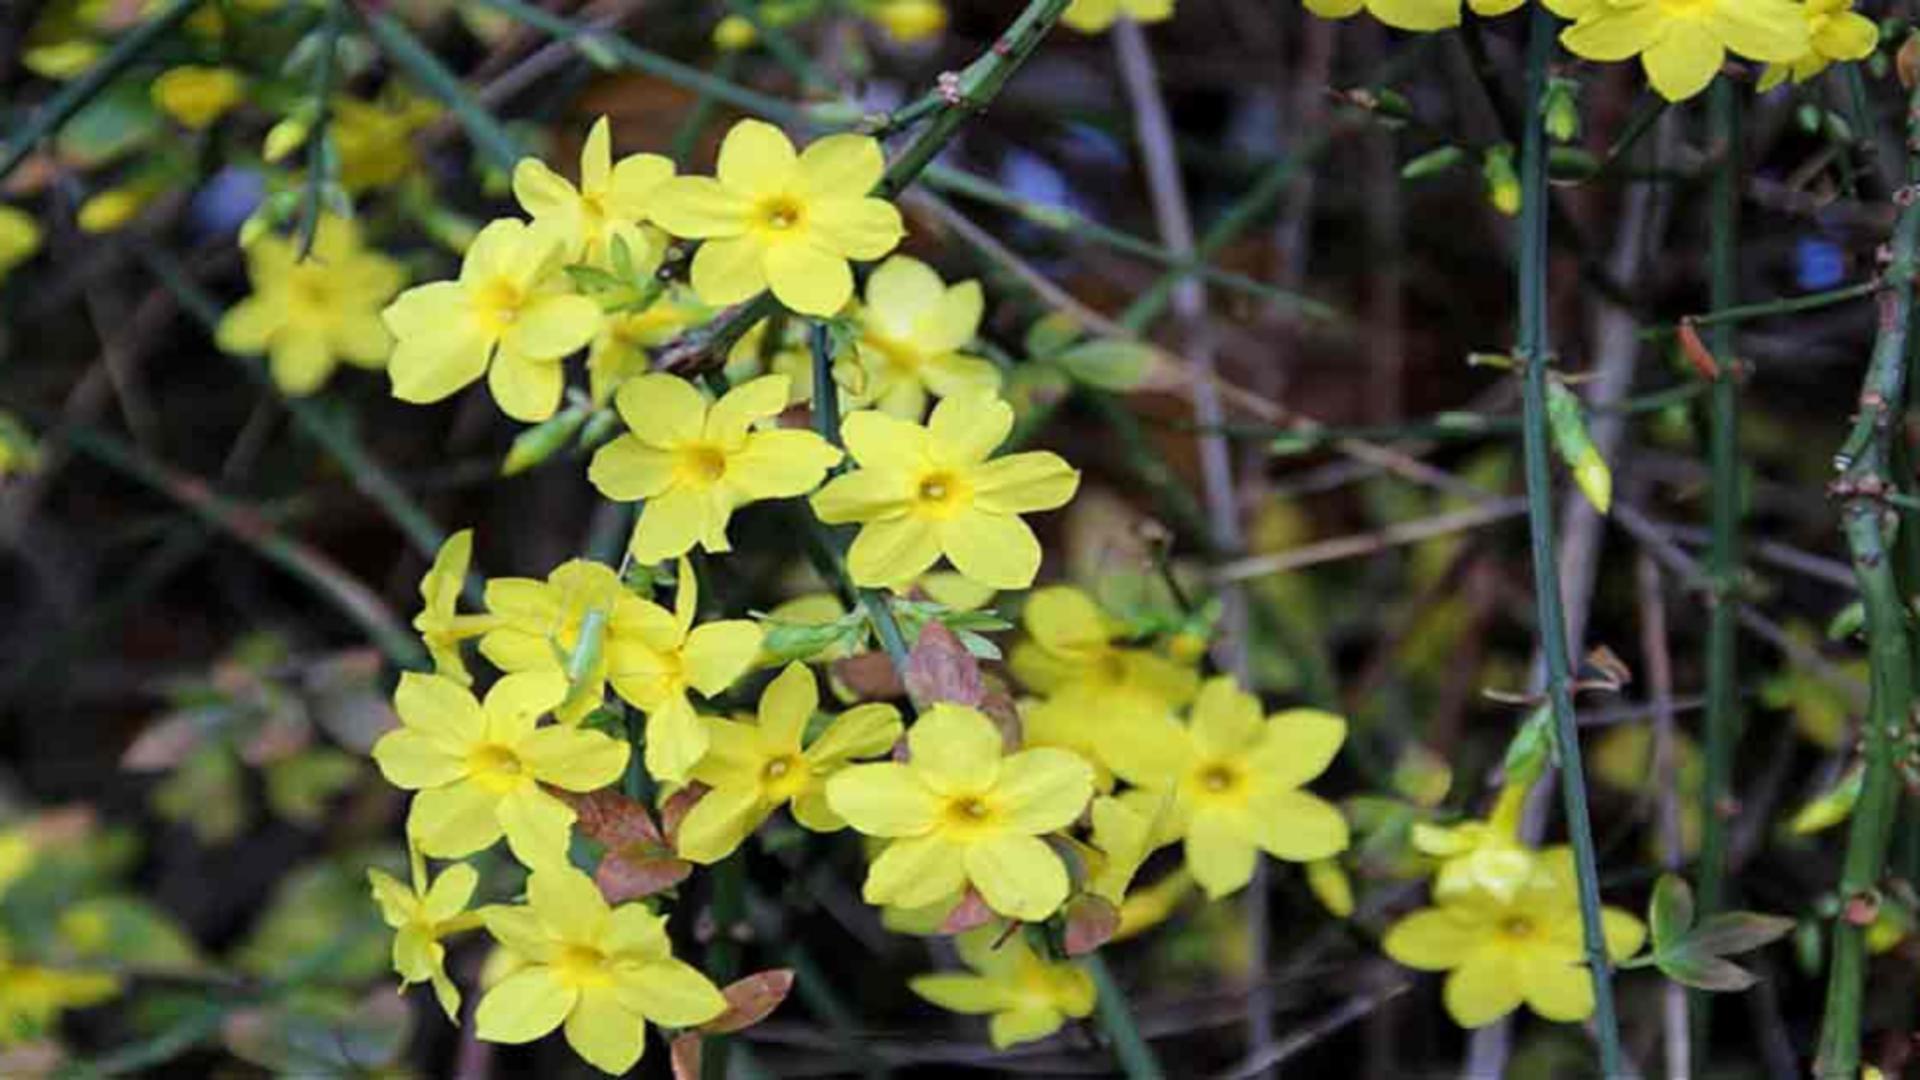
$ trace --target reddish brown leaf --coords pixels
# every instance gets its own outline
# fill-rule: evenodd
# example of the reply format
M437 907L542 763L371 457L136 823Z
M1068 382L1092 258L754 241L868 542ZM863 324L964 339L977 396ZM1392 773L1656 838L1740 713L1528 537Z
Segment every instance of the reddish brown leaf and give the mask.
M139 772L162 771L177 767L200 745L209 726L201 710L180 710L164 714L148 724L122 754L119 765L122 769Z
M1911 89L1920 77L1920 38L1909 36L1898 52L1896 58L1896 68L1900 82L1904 88Z
M784 1002L792 988L795 976L791 969L769 969L742 978L722 990L729 1007L724 1013L700 1026L698 1030L706 1034L727 1034L741 1031L764 1020Z
M642 855L635 857L625 851L609 849L596 869L594 879L608 903L616 904L657 894L677 885L690 875L693 868L690 862L669 856L657 855Z
M610 849L641 845L655 851L670 851L669 845L644 804L611 789L582 794L549 788L551 792L568 804L578 815L578 828L585 834Z
M990 677L985 680L985 691L982 700L977 708L995 723L1002 736L1006 753L1015 753L1024 746L1024 729L1014 697L1004 682Z
M1065 927L1064 946L1068 955L1077 956L1091 952L1110 940L1117 931L1120 923L1120 913L1117 907L1103 897L1084 893L1069 905Z
M677 845L677 834L681 823L687 814L705 795L709 789L703 784L695 782L676 790L666 801L660 810L665 839L670 848Z
M702 1080L702 1039L699 1034L690 1032L679 1036L670 1042L670 1058L671 1070L674 1080Z
M939 928L939 933L946 935L957 935L987 924L995 915L977 891L970 886L963 893L959 904L949 913Z
M610 790L580 794L551 789L575 810L581 832L603 845L607 849L593 877L609 903L618 903L653 895L679 884L692 872L691 864L674 856L674 851L644 804Z
M1684 356L1702 378L1712 382L1720 378L1721 370L1719 363L1703 341L1691 319L1681 320L1678 329L1678 339Z
M905 692L888 656L882 652L867 652L833 662L831 666L833 678L846 687L859 701L893 700L902 697Z
M277 708L255 729L239 749L240 757L251 766L262 766L291 757L312 744L313 733L303 711L291 703L285 703L287 707Z
M949 702L979 708L986 694L979 664L950 629L936 621L929 621L922 628L905 666L904 681L908 694L917 707L924 709L938 702Z

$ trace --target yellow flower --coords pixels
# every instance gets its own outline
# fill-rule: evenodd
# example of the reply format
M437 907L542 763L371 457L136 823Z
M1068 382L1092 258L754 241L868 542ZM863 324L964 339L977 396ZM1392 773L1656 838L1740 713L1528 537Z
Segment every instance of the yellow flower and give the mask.
M925 262L895 254L877 267L867 281L865 303L858 313L858 357L864 379L860 387L860 398L893 415L916 422L925 412L929 392L938 396L997 393L1001 383L1000 370L989 361L962 351L976 337L984 308L980 283L970 280L948 287Z
M1174 0L1072 0L1061 16L1062 23L1073 30L1086 34L1098 33L1107 29L1123 17L1139 23L1152 23L1170 19L1173 13Z
M515 857L530 868L565 859L575 812L542 785L578 792L597 790L619 778L628 762L629 746L598 732L562 725L536 726L540 717L561 703L568 691L565 678L544 672L503 676L487 693L484 705L456 682L438 676L404 672L393 701L403 725L381 737L372 752L385 777L397 787L417 791L407 827L424 855L456 859L486 848L505 835Z
M1502 1018L1524 1002L1539 1016L1558 1022L1584 1021L1594 1008L1590 975L1583 962L1583 941L1572 854L1564 846L1538 854L1529 881L1508 901L1479 890L1438 899L1438 906L1418 910L1390 927L1382 946L1398 963L1420 970L1449 972L1444 989L1444 1005L1457 1024L1476 1029ZM1617 962L1637 952L1645 935L1641 921L1618 909L1606 908L1602 913L1608 954Z
M289 396L305 396L322 387L341 360L370 370L384 367L393 344L381 317L381 309L406 282L403 267L377 251L365 248L352 221L324 214L317 220L313 246L304 261L299 254L296 240L265 233L247 246L248 270L253 292L224 314L216 334L217 344L226 352L243 355L268 354L274 383Z
M942 399L925 427L874 411L854 412L841 425L845 445L859 468L832 480L810 500L819 520L831 524L858 522L863 525L849 552L849 569L857 585L886 586L904 582L923 573L944 555L963 576L1000 590L1030 587L1042 561L1039 542L1020 514L1059 508L1072 499L1080 474L1051 452L1023 452L989 461L988 456L1009 436L1014 418L1010 405L996 398L970 396Z
M389 366L395 397L417 404L442 400L486 374L492 394L508 417L535 423L553 415L561 399L564 382L561 359L586 345L600 328L601 311L593 301L573 293L563 272L564 238L547 229L504 218L482 228L466 254L459 279L420 285L401 294L384 312L384 320L397 341Z
M649 371L653 362L646 349L664 344L688 329L709 319L713 311L698 302L685 286L673 285L642 310L605 314L600 329L590 344L587 360L591 400L595 406L604 405L623 382Z
M724 52L734 52L751 47L758 40L758 33L752 22L741 16L729 14L717 23L712 33L711 39L715 47Z
M1531 784L1508 784L1502 788L1489 819L1440 828L1420 821L1412 825L1411 840L1414 849L1440 860L1433 886L1436 899L1479 889L1504 902L1509 901L1533 874L1534 853L1517 838L1520 820Z
M16 959L9 939L0 933L0 1048L44 1038L63 1011L99 1004L116 996L122 987L119 978L108 974L71 971L28 964Z
M416 850L410 852L412 885L404 885L382 870L370 869L368 875L372 893L388 926L396 931L392 947L392 965L402 980L402 987L429 981L440 1005L449 1019L458 1024L461 995L445 970L445 948L440 939L482 925L479 914L466 912L479 878L473 868L463 863L450 866L429 884L423 856Z
M790 804L795 821L814 832L832 832L846 826L824 797L827 780L855 759L884 755L900 737L902 727L895 707L877 703L862 704L833 719L807 746L802 739L820 702L816 680L805 664L792 663L768 686L759 702L757 724L705 717L711 748L691 772L691 778L712 788L686 815L677 833L677 853L697 863L713 863L730 854L781 805Z
M1796 84L1809 80L1835 62L1859 61L1871 56L1879 42L1879 28L1872 20L1853 11L1854 0L1807 0L1803 7L1808 29L1809 49L1793 62L1769 64L1758 84L1758 91L1765 92L1781 84L1790 76Z
M973 974L944 973L916 976L908 984L914 993L943 1009L970 1015L990 1015L989 1032L993 1046L1000 1049L1043 1038L1058 1030L1069 1019L1083 1019L1092 1013L1097 995L1091 977L1076 963L1047 960L1036 954L1021 932L1004 937L1004 928L988 925L966 932L955 940L960 957Z
M835 775L826 784L830 807L862 834L893 839L872 863L862 892L867 902L917 908L958 894L970 882L995 912L1028 922L1046 919L1067 899L1068 877L1060 856L1039 837L1066 827L1082 813L1092 796L1093 768L1075 754L1052 748L1030 749L1003 757L1002 735L989 718L974 710L945 702L934 705L907 733L910 761L854 765Z
M125 185L96 193L85 200L76 212L76 223L83 232L96 234L114 231L128 224L146 207L153 193L148 188L132 185Z
M726 529L735 508L762 500L798 496L813 490L844 455L814 432L802 429L754 429L755 424L778 416L787 406L789 380L783 375L766 376L735 387L711 405L691 383L674 375L652 374L631 379L616 393L616 406L631 432L598 450L592 460L588 477L605 497L619 501L644 500L628 548L637 561L650 564L684 554L696 546L713 553L731 551Z
M1724 63L1728 51L1762 62L1793 63L1809 49L1807 18L1799 5L1788 0L1543 0L1551 10L1578 21L1562 33L1562 43L1572 52L1587 59L1608 62L1639 56L1653 88L1672 102L1695 96L1711 82Z
M1432 31L1459 26L1462 19L1461 0L1304 0L1306 8L1312 13L1323 18L1344 19L1366 10L1383 24L1409 31ZM1477 15L1493 16L1511 12L1523 4L1526 0L1468 0L1468 4Z
M8 274L15 268L33 256L41 248L42 232L34 216L14 207L0 205L0 282L4 282Z
M610 908L590 878L569 866L541 868L528 878L528 906L486 908L482 913L489 931L524 962L485 993L475 1014L479 1039L512 1044L531 1042L564 1025L566 1040L587 1062L611 1075L630 1071L643 1053L646 1022L671 1027L691 1027L713 1019L727 1009L726 999L702 973L672 956L663 918L637 902Z
M436 674L454 681L463 686L471 686L472 678L461 651L461 642L493 628L499 620L487 615L459 615L457 606L471 562L473 531L469 529L453 534L443 543L419 587L424 606L413 622L434 662Z
M864 16L884 29L896 42L911 43L937 36L946 27L949 19L947 8L940 0L876 0L863 10Z
M1099 723L1124 723L1134 717L1163 717L1191 701L1200 683L1195 669L1144 648L1129 648L1116 643L1121 629L1084 591L1070 586L1053 586L1033 591L1021 615L1027 635L1013 650L1009 662L1016 677L1032 691L1068 701Z
M1348 847L1348 824L1334 806L1300 788L1327 768L1345 739L1346 721L1332 713L1296 708L1263 718L1260 702L1223 675L1202 685L1186 726L1167 718L1114 730L1107 740L1106 757L1116 774L1143 789L1131 798L1172 798L1164 839L1184 838L1186 864L1208 895L1216 898L1238 890L1251 879L1259 850L1288 861L1305 862L1329 857Z
M898 210L885 200L868 197L883 175L884 159L878 142L867 136L840 133L816 141L799 154L781 130L758 120L741 120L729 131L721 148L714 177L676 177L661 185L654 197L653 220L674 235L704 241L693 260L690 279L702 301L718 306L742 302L770 287L781 304L802 315L831 316L847 303L854 290L849 260L876 260L893 249L905 233Z
M387 93L378 103L342 96L333 99L329 107L332 139L339 158L339 182L350 194L390 186L419 171L419 163L412 136L440 116L440 107L430 100L401 91Z
M31 431L11 413L0 411L0 480L15 475L23 475L38 471L42 458L40 446Z
M159 108L185 127L196 131L205 129L245 99L246 82L238 73L226 68L185 65L169 69L154 80L149 88L152 100Z
M536 158L526 156L517 163L511 180L516 200L537 225L549 228L565 239L568 260L599 266L609 266L614 238L624 241L636 270L647 274L658 266L665 247L641 227L647 216L647 205L656 189L675 172L672 160L655 154L633 154L615 163L612 158L609 121L603 116L592 125L581 154L581 180L577 188Z

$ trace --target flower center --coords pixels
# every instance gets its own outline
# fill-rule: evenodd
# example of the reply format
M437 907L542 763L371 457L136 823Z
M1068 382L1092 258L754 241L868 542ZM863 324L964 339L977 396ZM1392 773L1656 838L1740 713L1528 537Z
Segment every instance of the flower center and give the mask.
M1698 18L1710 15L1721 0L1658 0L1663 14L1669 17L1679 17Z
M499 743L481 743L469 752L467 761L470 772L483 786L495 791L503 791L518 786L526 776L523 764L513 748Z
M710 486L723 478L727 469L726 455L717 447L710 444L697 443L680 446L675 452L675 477L682 483L698 487Z
M573 943L569 943L560 947L553 957L552 966L557 980L572 987L603 986L611 985L612 977L606 969L606 956L598 949L592 946Z
M1231 763L1222 761L1212 761L1200 765L1193 775L1193 782L1201 795L1215 799L1229 799L1244 794L1245 780L1244 770Z
M1536 923L1530 918L1523 915L1512 915L1503 919L1499 926L1499 931L1502 936L1510 940L1523 940L1533 937L1536 931Z
M811 774L802 758L794 753L768 759L761 770L762 785L775 797L791 797L805 790Z
M997 815L993 806L980 796L955 796L946 803L944 816L949 828L967 832L989 829L995 823Z
M287 283L289 306L300 314L309 317L330 315L335 305L334 291L327 275L310 266L296 266L289 276Z
M798 199L790 195L782 194L763 199L759 204L756 216L760 225L767 230L784 233L798 229L804 224L806 217L806 206Z
M514 282L504 278L494 278L480 285L472 294L472 303L476 314L484 327L496 334L504 333L517 322L524 299L522 291Z
M971 501L969 486L960 474L947 470L936 470L922 474L915 485L913 497L914 508L920 515L942 519L952 517L968 507Z

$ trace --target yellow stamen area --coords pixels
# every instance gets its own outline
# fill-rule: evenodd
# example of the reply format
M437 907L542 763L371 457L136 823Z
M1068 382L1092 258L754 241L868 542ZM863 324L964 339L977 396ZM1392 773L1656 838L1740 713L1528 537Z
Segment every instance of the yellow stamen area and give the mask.
M517 753L510 747L497 743L481 743L468 752L467 763L471 774L484 786L495 791L505 791L518 786L526 777L526 770Z
M762 199L755 209L754 217L757 224L763 229L778 233L792 232L804 225L806 218L806 207L800 199L788 194L779 194Z
M521 289L513 281L503 278L494 278L479 285L471 294L475 314L485 328L497 334L510 329L517 321L525 298Z
M718 447L703 443L690 443L677 448L674 453L674 476L680 483L705 488L723 479L727 469L726 455Z
M605 955L596 947L575 943L567 943L557 950L552 961L555 976L562 984L577 988L599 987L612 985L612 977L607 968Z
M971 504L971 490L964 477L950 470L934 470L922 474L915 483L913 491L913 510L921 516L944 519L957 515Z

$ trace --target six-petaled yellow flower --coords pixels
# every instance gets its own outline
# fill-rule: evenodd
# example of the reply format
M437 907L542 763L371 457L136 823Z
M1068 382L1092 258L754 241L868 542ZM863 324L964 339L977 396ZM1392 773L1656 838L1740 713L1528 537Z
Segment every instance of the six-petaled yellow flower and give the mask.
M317 220L312 249L301 259L297 240L266 233L247 246L247 265L253 292L227 312L216 329L216 343L229 354L268 355L274 383L287 395L302 396L321 388L341 360L370 370L384 366L394 344L381 320L381 309L405 283L405 273L397 262L364 247L353 222L327 214Z
M677 853L693 862L712 863L728 855L781 805L789 805L796 822L813 831L832 832L846 825L826 802L826 780L855 759L884 755L901 736L899 713L891 704L862 703L833 719L809 743L803 738L820 702L816 680L804 664L790 664L765 690L758 706L757 724L706 717L711 747L690 775L711 789L684 817L677 834Z
M874 260L890 252L905 233L898 210L885 200L870 196L885 170L882 152L874 138L851 134L829 135L798 153L780 129L758 120L742 120L730 130L721 147L714 177L676 176L654 193L652 220L674 235L704 241L693 260L690 280L703 302L716 305L738 304L769 288L782 304L801 315L830 316L846 304L854 292L849 260Z
M557 410L565 381L561 359L588 344L600 327L601 311L593 301L573 293L562 270L566 238L547 228L503 218L483 228L467 251L458 280L436 282L409 289L384 311L385 322L397 341L389 366L395 397L417 404L442 400L486 374L492 395L508 417L529 422L545 420Z
M841 460L842 453L809 429L755 428L787 408L789 381L785 375L764 376L733 388L711 405L686 379L657 373L629 380L616 394L616 405L630 432L595 453L588 476L605 497L621 501L644 500L628 547L636 561L654 563L684 554L696 546L711 552L731 551L726 529L734 509L752 502L803 495L819 485L827 470Z
M925 427L869 409L846 417L842 427L844 442L858 468L829 482L810 500L819 519L830 524L857 522L863 525L849 551L849 570L857 584L887 586L904 583L932 567L943 555L968 579L998 589L1022 589L1032 584L1041 563L1040 543L1020 514L1059 508L1072 499L1080 474L1054 453L1033 450L988 460L1012 429L1013 411L1006 402L982 395L942 399Z
M371 891L386 923L396 931L392 946L392 964L405 986L427 981L448 1018L458 1024L461 995L446 971L444 937L481 926L481 916L466 911L478 882L478 873L465 863L451 865L429 883L423 857L417 850L410 851L412 885L405 885L379 869L368 870Z
M567 260L599 266L609 266L614 239L624 242L635 270L647 274L658 266L664 247L643 228L651 195L675 172L671 160L656 154L634 154L613 162L609 121L603 116L592 125L581 153L579 186L570 183L537 158L521 158L514 170L512 181L516 200L537 225L550 228L563 239Z
M1596 61L1622 61L1638 55L1655 90L1670 101L1682 101L1703 91L1720 70L1729 51L1751 59L1773 63L1791 63L1801 58L1809 46L1807 20L1799 5L1788 0L1543 0L1550 9L1577 22L1562 33L1562 43L1574 54Z
M977 280L947 286L930 266L910 257L896 254L881 264L867 280L864 305L858 311L859 396L887 413L916 422L924 415L929 394L942 397L964 394L994 394L1001 385L1000 371L989 361L964 351L978 333L985 300Z
M1163 839L1184 838L1187 866L1210 896L1219 897L1240 889L1251 879L1261 849L1282 860L1305 862L1325 858L1348 847L1348 824L1335 807L1300 787L1327 769L1345 739L1346 723L1341 717L1312 709L1292 709L1264 718L1259 701L1226 677L1217 677L1202 685L1185 726L1169 718L1115 730L1106 745L1107 760L1119 776L1138 786L1128 799L1149 804L1172 796Z
M1062 859L1041 837L1066 827L1086 809L1093 792L1093 767L1072 752L1042 747L1005 756L1001 733L990 720L975 710L945 702L934 705L908 732L909 761L852 765L826 783L830 807L861 833L892 840L871 865L863 891L868 902L915 909L955 897L970 883L994 911L1026 922L1046 919L1067 899L1068 879Z
M691 1027L718 1017L728 1006L725 998L706 976L672 955L663 918L637 902L610 908L591 879L569 866L540 868L529 877L527 906L486 908L482 913L489 931L513 954L519 965L486 992L476 1011L477 1035L483 1040L513 1044L530 1042L564 1026L565 1039L586 1061L610 1075L627 1073L643 1054L646 1022L672 1027Z
M1563 1023L1585 1020L1594 1009L1591 976L1583 961L1583 939L1572 854L1564 847L1543 852L1533 859L1533 872L1523 887L1506 901L1478 889L1438 899L1438 906L1417 911L1390 927L1382 946L1398 962L1419 970L1448 972L1443 995L1448 1014L1464 1028L1478 1028L1494 1022L1524 1003L1542 1017ZM1616 963L1639 950L1645 929L1635 916L1607 907L1601 911L1607 952Z
M1804 82L1823 72L1831 63L1863 60L1873 53L1879 42L1879 28L1872 20L1855 12L1853 0L1806 0L1803 7L1808 33L1808 50L1792 62L1769 64L1758 84L1761 93L1770 90L1790 78L1796 83Z
M575 812L542 785L583 793L607 786L623 774L629 754L628 745L595 731L559 724L538 726L539 718L558 706L568 693L565 677L546 673L508 674L493 685L482 704L466 689L448 678L403 672L394 702L403 726L383 735L372 752L387 780L399 787L417 791L407 827L424 855L459 858L488 847L504 834L516 859L531 868L565 860Z
M939 1007L958 1013L989 1016L989 1035L993 1046L1002 1049L1049 1036L1070 1019L1083 1019L1092 1013L1097 995L1092 979L1082 967L1072 962L1047 960L1036 953L1021 932L1008 935L1003 927L989 924L959 935L955 942L961 959L973 973L942 973L917 976L908 983L914 993Z

